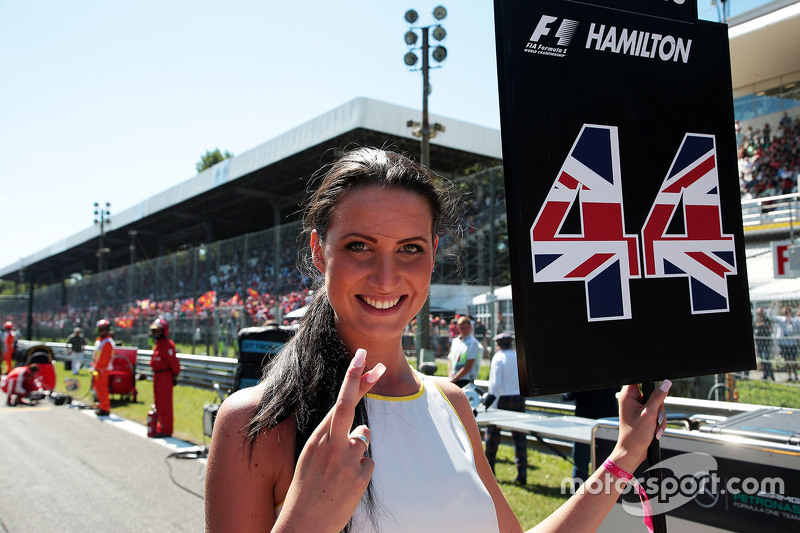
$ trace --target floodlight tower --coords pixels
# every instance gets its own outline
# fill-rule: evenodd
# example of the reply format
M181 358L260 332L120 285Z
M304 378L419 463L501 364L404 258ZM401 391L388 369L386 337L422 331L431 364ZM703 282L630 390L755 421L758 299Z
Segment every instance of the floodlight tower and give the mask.
M99 225L100 229L99 244L97 253L98 261L98 273L102 272L103 268L103 255L110 251L108 248L104 248L103 244L104 242L105 225L111 223L109 218L110 214L110 203L106 201L104 206L101 206L98 202L94 202L94 223Z
M417 63L419 58L414 51L419 38L416 30L420 31L422 38L420 50L422 58L421 68L413 68L409 70L422 70L422 123L408 121L407 126L413 128L412 134L417 137L421 137L421 164L427 168L430 163L430 157L429 140L445 130L443 125L437 123L430 127L428 115L428 97L432 90L429 81L429 55L430 51L429 38L429 32L435 40L441 42L447 34L444 28L437 22L430 33L430 26L412 26L418 19L418 15L412 8L405 13L405 20L412 25L404 35L404 39L410 50L404 55L404 63L409 67L414 67ZM443 62L447 56L447 49L441 45L436 45L431 54L437 63ZM440 5L433 10L433 16L438 21L444 19L447 14L446 9Z
M422 73L422 120L421 124L412 120L407 121L407 126L411 128L414 136L421 138L421 153L420 162L427 170L430 166L430 138L435 137L438 132L444 132L446 128L437 122L431 129L428 116L428 96L431 92L431 87L429 81L429 32L432 26L413 26L419 17L415 10L410 9L405 13L404 18L411 26L404 36L405 41L409 48L404 57L404 63L409 67L413 67L418 63L418 58L414 51L419 38L416 30L420 31L422 38L421 49L422 63L419 69ZM415 343L418 354L418 363L424 359L422 349L430 349L430 300L429 295L417 316L417 332ZM441 45L436 45L432 52L433 59L438 63L443 62L448 54L445 47ZM431 33L436 41L441 42L446 36L446 30L437 22ZM433 9L433 17L439 22L447 16L447 10L440 5ZM419 70L414 67L410 70Z

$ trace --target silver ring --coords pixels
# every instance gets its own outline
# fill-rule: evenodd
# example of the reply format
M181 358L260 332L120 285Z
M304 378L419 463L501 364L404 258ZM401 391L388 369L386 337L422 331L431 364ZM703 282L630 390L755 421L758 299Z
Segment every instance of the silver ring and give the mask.
M369 442L366 436L360 434L357 434L350 437L361 440L364 444L365 446L365 454L369 446Z

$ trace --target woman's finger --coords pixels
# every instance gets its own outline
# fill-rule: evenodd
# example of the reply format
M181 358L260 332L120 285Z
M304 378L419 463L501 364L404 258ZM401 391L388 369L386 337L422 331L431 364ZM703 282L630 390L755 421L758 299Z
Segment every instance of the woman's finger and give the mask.
M366 455L370 442L370 432L366 425L360 425L351 432L349 436L352 446L362 455Z
M358 349L351 361L340 389L337 401L331 412L330 433L332 437L346 437L349 433L354 419L355 407L364 395L369 391L385 370L384 365L379 363L370 372L364 373L366 354L365 349Z
M657 419L657 423L655 437L658 441L663 433L666 427L666 419L665 410L663 406L662 406L659 411Z
M672 384L670 380L666 379L655 389L654 389L645 405L645 410L658 413L661 408L664 401Z

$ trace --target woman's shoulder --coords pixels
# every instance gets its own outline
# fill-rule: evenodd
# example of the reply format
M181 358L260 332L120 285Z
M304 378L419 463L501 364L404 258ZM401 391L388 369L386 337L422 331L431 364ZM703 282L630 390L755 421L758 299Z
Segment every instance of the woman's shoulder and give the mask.
M259 404L265 389L265 384L263 382L251 387L242 388L228 396L223 403L222 407L230 411L237 412L250 408L254 408Z
M471 407L464 391L449 379L442 377L431 376L427 378L429 382L437 386L442 393L455 409L459 415L467 413L471 414Z
M224 400L215 419L206 476L206 520L211 530L268 530L274 522L273 509L283 501L290 485L294 468L294 449L295 429L293 416L288 418L273 429L260 431L256 438L251 438L250 431L254 416L258 411L265 388L263 384L237 391Z
M252 422L260 407L261 402L266 386L263 382L255 386L238 390L225 399L218 410L214 425L215 432L219 424L221 430L240 434L242 439L246 439ZM283 433L288 430L294 428L293 418L289 417L278 425L275 431L265 431L259 437L258 441L271 440L270 435L277 432Z

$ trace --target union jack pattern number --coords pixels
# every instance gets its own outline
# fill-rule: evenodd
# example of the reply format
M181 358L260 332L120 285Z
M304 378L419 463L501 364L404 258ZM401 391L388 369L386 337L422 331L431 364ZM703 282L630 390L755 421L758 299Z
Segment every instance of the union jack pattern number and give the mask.
M632 315L629 279L642 277L638 237L625 232L618 135L617 127L586 124L582 128L563 164L530 230L534 283L584 281L588 321L631 319ZM643 226L641 235L645 278L688 277L692 314L723 312L729 311L727 276L736 273L734 236L722 233L722 225L715 139L710 135L686 133ZM562 233L563 225L577 200L581 233ZM668 233L668 228L682 206L684 233Z

